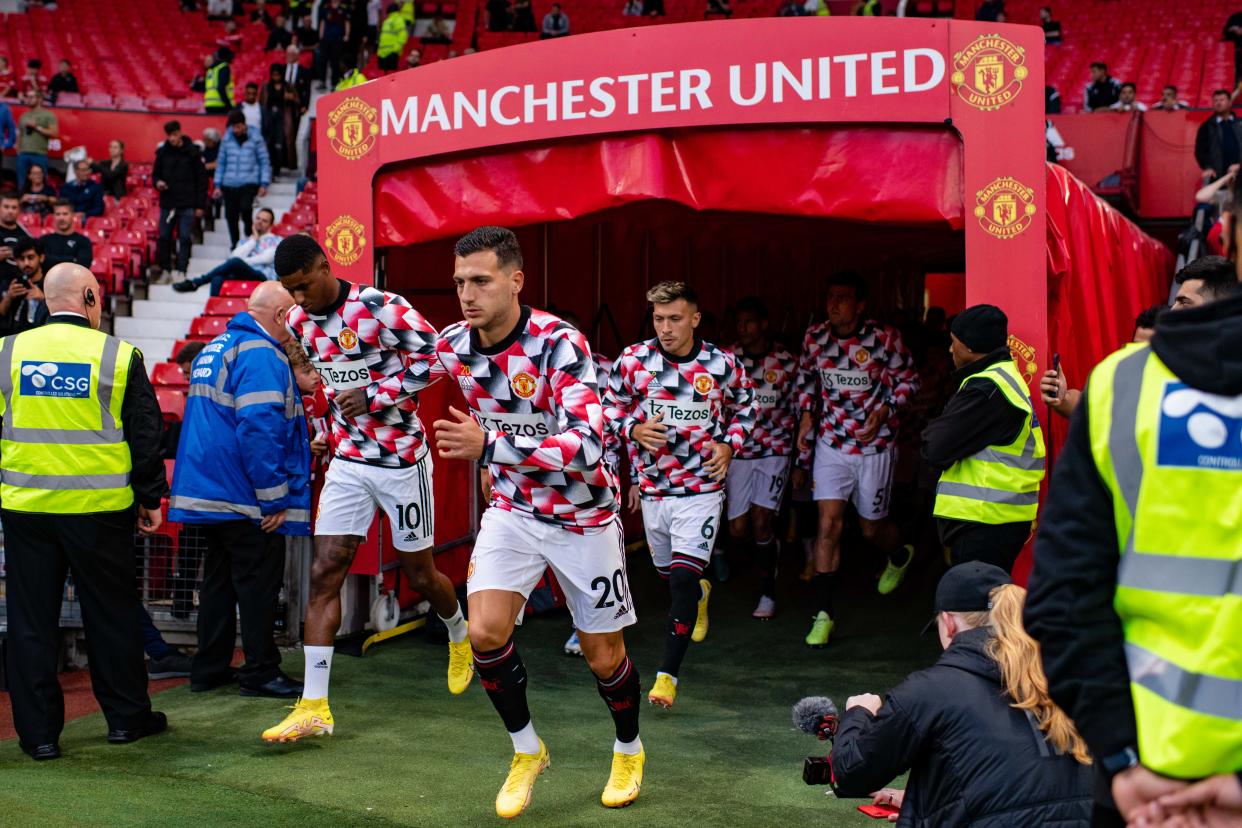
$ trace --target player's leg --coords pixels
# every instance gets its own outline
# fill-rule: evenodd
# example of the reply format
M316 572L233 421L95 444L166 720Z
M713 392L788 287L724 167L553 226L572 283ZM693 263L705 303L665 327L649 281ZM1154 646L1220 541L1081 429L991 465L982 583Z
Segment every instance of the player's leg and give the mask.
M756 561L760 575L760 598L752 617L763 619L771 618L775 611L775 592L780 546L775 527L777 514L782 500L789 472L789 460L784 457L768 457L756 462L757 468L754 477L754 490L749 511Z
M709 559L719 525L723 503L723 492L714 493L666 500L671 553L669 573L670 605L664 655L658 675L669 676L676 687L681 666L690 642L702 642L708 633L708 603L711 592L711 583L702 576Z
M886 566L877 587L880 594L889 594L899 586L913 557L913 546L901 544L899 531L895 523L888 518L896 456L896 447L887 451L863 457L860 469L859 482L854 501L860 518L861 531L865 539L886 554Z
M742 459L731 462L726 475L726 517L728 528L730 545L735 552L735 561L739 551L745 552L741 557L748 560L753 557L753 539L749 517L756 482L755 467L756 461ZM714 551L713 564L722 553L722 549L718 548ZM717 581L725 581L717 570Z
M641 503L645 536L657 574L667 583L671 583L672 548L667 519L669 512L665 500L643 499ZM650 703L667 708L672 706L676 695L676 679L666 673L658 671L648 698Z
M816 448L814 464L814 497L817 501L818 519L815 553L815 573L812 580L817 608L811 630L805 639L806 645L817 648L826 646L833 627L835 580L840 564L840 543L843 530L846 506L857 486L858 457L838 450L821 441Z

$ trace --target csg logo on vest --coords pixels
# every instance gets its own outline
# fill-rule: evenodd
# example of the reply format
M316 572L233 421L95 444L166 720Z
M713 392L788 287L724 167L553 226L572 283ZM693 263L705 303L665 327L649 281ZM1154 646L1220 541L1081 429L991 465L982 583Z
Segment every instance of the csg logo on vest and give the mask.
M1171 382L1165 388L1160 410L1158 437L1157 465L1163 466L1188 467L1242 472L1242 397L1228 397L1201 392L1179 382Z
M19 392L22 396L57 397L62 398L86 398L90 397L91 375L91 365L86 363L22 362Z

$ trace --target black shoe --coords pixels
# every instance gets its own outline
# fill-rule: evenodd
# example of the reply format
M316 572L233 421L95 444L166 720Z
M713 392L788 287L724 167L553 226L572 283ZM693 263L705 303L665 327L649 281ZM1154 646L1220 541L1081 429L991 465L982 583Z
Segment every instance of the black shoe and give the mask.
M112 729L107 732L107 742L114 744L123 744L130 743L146 737L164 732L167 727L167 718L163 712L152 711L146 721L136 727L125 729Z
M208 692L233 683L237 680L235 675L231 670L228 673L221 675L196 681L192 680L190 687L190 691L195 693Z
M160 658L151 658L148 663L149 679L157 679L185 678L191 676L191 656L177 651L171 651Z
M244 697L296 698L303 694L303 684L280 672L277 676L262 684L241 684L239 694Z
M197 290L198 286L195 282L189 279L187 279L174 283L172 287L174 291L183 293L194 292Z
M44 761L57 759L61 758L60 746L56 743L51 743L31 746L19 741L19 746L22 751L28 755L35 761Z

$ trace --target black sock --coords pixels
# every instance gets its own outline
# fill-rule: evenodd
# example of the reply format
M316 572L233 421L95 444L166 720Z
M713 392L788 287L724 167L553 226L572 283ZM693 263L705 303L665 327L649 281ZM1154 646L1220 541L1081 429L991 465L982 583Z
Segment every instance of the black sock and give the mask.
M763 542L755 541L754 545L760 576L761 595L771 598L775 597L777 569L780 547L778 540L773 536Z
M515 733L526 727L531 720L526 694L527 672L511 638L504 647L489 651L473 650L476 671L489 697L510 733Z
M833 601L833 587L835 579L835 572L815 574L813 581L820 611L826 612L830 617L834 614Z
M639 736L639 699L641 691L639 674L627 655L613 674L604 680L597 677L597 690L607 705L614 720L617 740L624 743L630 743Z
M689 644L697 613L697 604L701 596L700 580L703 563L696 559L674 555L669 580L671 597L665 649L660 671L672 676L677 676Z
M904 545L900 545L888 554L888 561L895 567L899 568L908 564L912 560L913 554L913 548Z

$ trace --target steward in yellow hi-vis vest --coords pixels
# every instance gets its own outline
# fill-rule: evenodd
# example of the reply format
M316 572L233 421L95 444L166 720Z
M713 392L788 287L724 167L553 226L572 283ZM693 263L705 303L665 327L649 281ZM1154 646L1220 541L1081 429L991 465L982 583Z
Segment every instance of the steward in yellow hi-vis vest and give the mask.
M9 687L15 725L22 749L37 760L58 759L64 708L55 668L60 645L58 622L62 585L70 572L81 604L93 687L108 724L108 741L122 744L165 729L164 715L151 712L140 630L134 549L135 502L140 533L152 534L161 524L161 500L168 492L159 444L164 423L140 353L129 344L98 331L103 294L90 271L70 262L52 268L42 284L50 316L46 324L0 340L0 518L6 539L8 638L12 653Z
M1233 297L1161 315L1150 345L1130 345L1105 359L1092 373L1060 454L1037 540L1024 625L1039 643L1052 698L1071 716L1111 786L1115 821L1133 817L1154 791L1171 794L1184 781L1202 780L1186 795L1213 799L1222 810L1213 824L1242 825L1242 641L1242 297L1235 286ZM1215 256L1203 265L1233 272L1233 263Z
M923 433L923 457L931 466L941 470L934 507L942 543L950 549L952 564L978 559L1010 571L1027 540L1038 509L1040 486L1045 474L1045 441L1027 383L1015 364L1008 346L1008 318L998 307L977 304L957 315L951 327L951 352L957 371L951 376L957 390L940 416L929 423Z
M232 51L226 47L222 47L217 54L217 62L207 70L205 77L204 106L205 112L212 114L224 113L232 109L235 99L235 87L231 72Z

